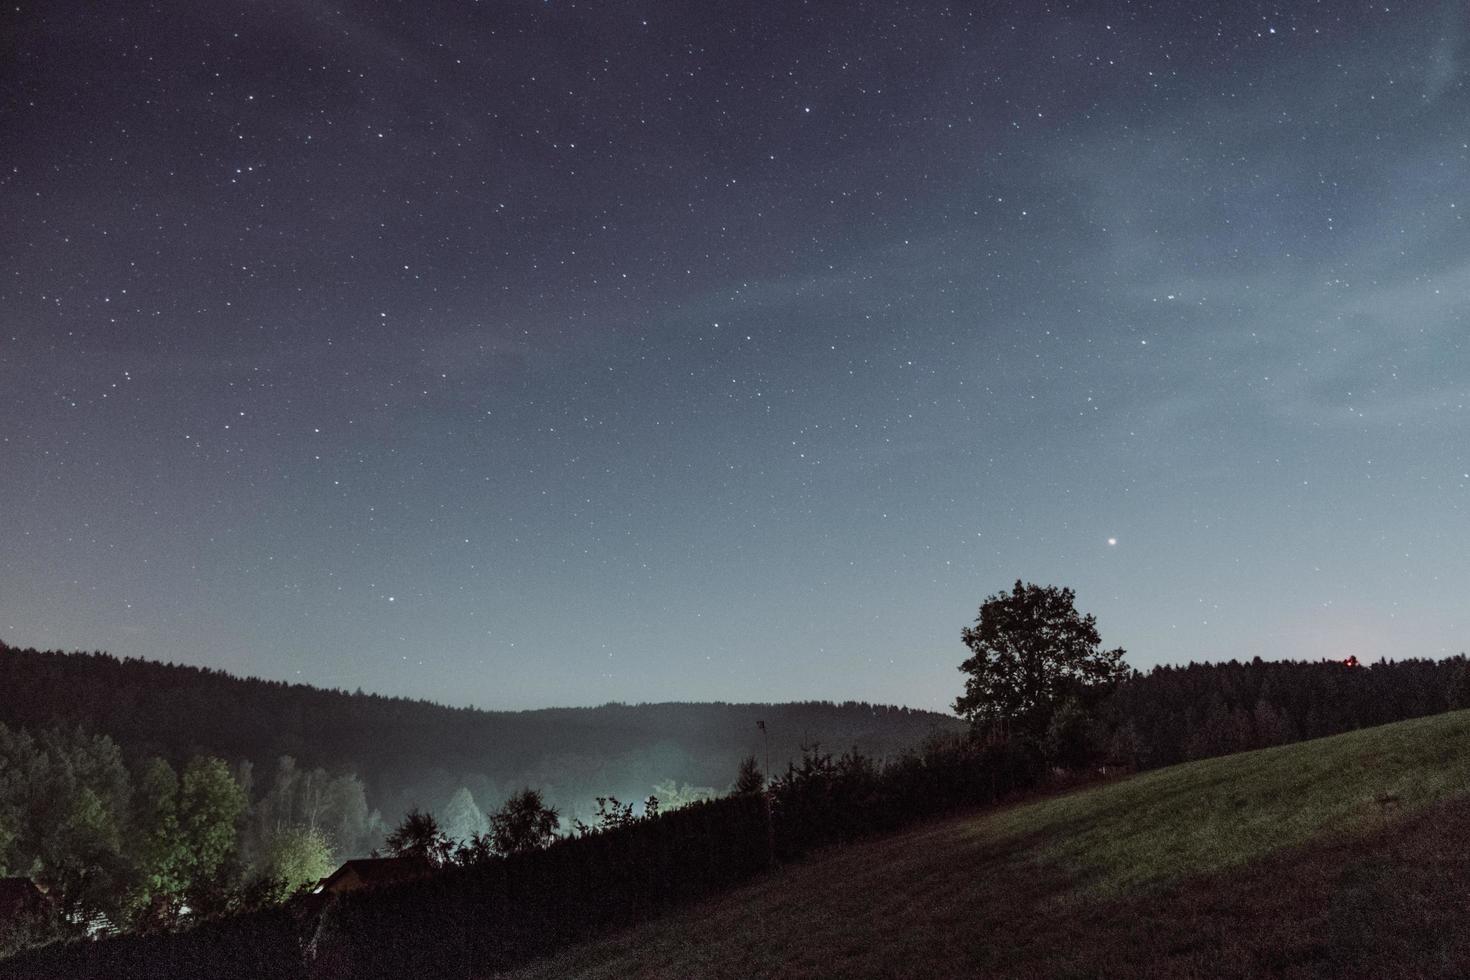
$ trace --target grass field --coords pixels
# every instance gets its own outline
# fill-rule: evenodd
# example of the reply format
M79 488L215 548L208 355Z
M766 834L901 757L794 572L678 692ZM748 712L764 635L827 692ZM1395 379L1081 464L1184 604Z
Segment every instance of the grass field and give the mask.
M1080 791L938 822L897 836L831 851L719 898L645 926L619 933L507 974L520 980L569 977L1218 977L1462 977L1470 971L1470 822L1470 712L1456 712L1289 746L1172 767Z

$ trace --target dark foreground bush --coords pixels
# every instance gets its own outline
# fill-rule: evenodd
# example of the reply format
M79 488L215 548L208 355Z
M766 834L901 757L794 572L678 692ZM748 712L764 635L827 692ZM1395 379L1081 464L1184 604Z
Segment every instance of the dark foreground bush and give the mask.
M1035 784L1043 769L1039 753L1021 742L984 745L963 736L936 736L917 754L906 755L882 767L853 751L836 758L809 751L799 766L793 766L771 786L773 841L778 859L792 860L816 848L902 828L920 820L962 807L992 803L1015 791Z
M1039 756L1021 746L982 746L963 738L932 741L922 753L882 767L853 752L835 758L812 751L762 794L740 795L703 803L580 838L564 840L547 849L442 872L431 878L386 891L348 895L328 909L308 950L315 977L459 977L486 974L560 948L600 930L641 922L663 911L747 881L778 860L794 860L816 848L899 828L958 806L987 803L1034 782L1040 771Z
M329 907L309 948L314 975L326 977L425 977L478 975L560 947L599 929L640 922L669 908L746 881L768 866L765 807L762 797L746 795L705 802L616 829L561 841L549 848L444 871L432 877L383 891L348 895Z
M285 910L275 909L205 924L183 933L147 936L128 935L101 940L60 943L24 952L0 961L0 978L7 980L155 980L259 980L265 978L292 980L309 976L301 957L297 923Z

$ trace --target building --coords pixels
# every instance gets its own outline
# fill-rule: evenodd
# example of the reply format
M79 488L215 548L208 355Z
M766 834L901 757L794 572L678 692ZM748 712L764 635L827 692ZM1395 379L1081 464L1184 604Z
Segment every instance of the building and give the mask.
M433 873L434 867L426 858L412 856L398 857L353 859L346 862L330 875L320 881L313 894L326 895L339 894L411 880Z
M2 877L0 881L0 936L8 933L15 927L37 922L47 913L48 900L45 891L28 877Z

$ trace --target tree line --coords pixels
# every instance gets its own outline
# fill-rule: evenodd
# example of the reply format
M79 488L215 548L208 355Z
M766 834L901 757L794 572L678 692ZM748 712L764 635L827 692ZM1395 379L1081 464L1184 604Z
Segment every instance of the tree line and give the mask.
M1060 739L1064 753L1082 750L1084 755L1130 768L1145 769L1309 739L1446 711L1470 708L1470 662L1463 654L1441 659L1382 660L1365 666L1346 661L1242 661L1155 667L1147 673L1132 673L1100 707L1095 722Z
M1153 667L1147 674L1127 669L1122 648L1104 649L1094 616L1077 611L1073 590L1017 581L1012 589L988 597L960 638L972 655L958 666L965 677L964 691L954 702L955 711L969 720L975 737L1024 742L1056 768L1105 765L1138 770L1293 742L1470 706L1470 668L1464 654L1440 660L1383 660L1364 667L1353 655L1338 661L1236 661Z
M885 763L852 751L835 756L814 745L775 778L766 778L752 757L741 764L732 793L670 810L649 799L641 808L603 797L595 823L580 822L564 835L555 834L556 816L532 789L516 795L494 816L489 833L469 841L451 842L430 813L410 812L388 838L391 853L423 857L433 872L392 886L344 894L316 905L319 896L301 898L296 905L247 911L176 935L132 935L21 952L5 963L9 976L116 977L245 976L241 964L269 964L272 976L443 977L489 974L608 928L629 925L748 880L779 863L797 860L814 849L896 829L958 806L988 803L1035 782L1041 771L1037 757L1004 744L985 745L960 735L937 734L918 748Z
M194 922L279 903L302 886L329 873L341 857L365 853L383 838L383 818L367 808L362 782L354 776L299 768L291 757L281 757L270 779L256 782L250 762L194 754L179 766L160 756L141 757L131 767L111 737L76 727L49 726L28 732L0 724L0 875L28 878L45 890L45 901L27 915L0 924L0 952L46 940L106 931L158 932Z
M966 687L954 706L970 726L934 725L918 747L879 757L855 747L835 757L811 743L778 774L763 772L753 753L741 760L727 795L669 780L639 807L599 796L595 813L571 813L566 835L556 805L539 789L522 789L491 815L480 810L467 786L452 794L440 815L412 808L390 833L367 808L361 782L280 759L268 787L253 795L251 762L194 755L179 774L159 756L128 768L107 736L53 726L35 735L0 728L0 862L43 869L73 910L106 907L142 931L180 921L184 908L193 922L214 919L207 931L54 949L8 963L79 975L115 975L143 952L197 972L216 955L210 945L250 941L258 956L284 957L307 975L396 975L411 968L429 975L496 970L606 926L631 923L825 846L887 831L956 807L992 802L1057 773L1107 767L1144 769L1470 706L1470 666L1464 657L1375 663L1234 661L1129 671L1122 650L1103 650L1094 618L1076 612L1072 591L1020 583L986 600L974 625L964 630ZM297 870L352 833L378 836L388 853L417 856L437 871L417 882L335 900L311 915L280 915L281 901L310 875ZM231 814L239 839L232 850L214 816ZM66 801L52 812L26 809L42 798ZM749 729L726 734L735 744L751 744ZM242 959L214 964L225 976ZM6 774L37 773L18 782Z
M44 890L45 899L26 914L0 922L0 954L50 941L106 933L159 934L285 903L316 884L346 859L382 854L418 856L435 866L542 847L561 830L561 815L533 788L514 793L497 811L485 812L465 786L455 790L439 813L413 808L391 832L378 811L368 809L362 781L354 775L301 767L289 756L280 757L269 778L257 779L251 762L196 754L179 767L156 755L140 759L131 767L111 737L53 725L33 733L0 724L0 875L27 878ZM638 818L717 796L716 790L664 780L646 800ZM598 800L598 826L610 826L606 800ZM575 818L571 825L584 831L589 825Z
M641 799L654 784L675 779L677 786L723 788L742 757L768 749L755 721L767 721L770 756L778 761L799 757L802 741L814 738L883 758L897 755L938 725L961 730L958 720L932 712L856 702L812 702L781 704L644 704L508 712L446 707L422 701L231 676L221 671L92 653L25 650L0 644L0 721L14 729L80 725L113 738L131 763L154 754L180 763L196 753L252 762L259 773L268 771L281 756L291 756L302 769L355 774L362 781L370 807L394 818L416 805L439 809L462 787L482 802L502 800L525 785L535 786L570 819L591 817L598 794Z
M746 881L777 864L798 860L815 849L895 830L955 809L991 803L1047 780L1056 770L1111 765L1142 768L1322 735L1470 705L1470 664L1461 656L1439 661L1408 660L1361 667L1339 662L1225 662L1128 673L1091 701L1060 683L1050 704L1000 738L985 715L968 734L937 730L908 752L882 761L852 750L836 755L812 744L780 773L767 775L753 756L741 761L728 794L671 810L650 799L641 808L604 796L593 822L577 821L562 835L556 813L533 789L515 795L470 838L454 840L431 813L410 812L386 838L388 853L424 855L438 870L416 881L342 896L308 917L264 907L176 935L133 936L22 953L6 963L14 976L120 976L141 963L149 976L240 975L240 963L269 963L276 976L459 976L494 972L607 929L644 921L668 909Z

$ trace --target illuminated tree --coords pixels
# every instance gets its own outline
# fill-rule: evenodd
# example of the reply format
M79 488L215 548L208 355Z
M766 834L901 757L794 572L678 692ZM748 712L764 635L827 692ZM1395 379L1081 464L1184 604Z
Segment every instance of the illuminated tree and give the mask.
M178 779L168 761L156 757L148 760L139 776L133 799L132 832L131 836L132 858L139 878L132 896L132 914L140 926L171 923L178 913L188 881L188 857L178 820Z
M273 834L267 845L262 875L272 883L272 899L277 901L285 899L303 887L313 884L333 871L330 845L322 831L306 826L293 826Z
M340 860L365 854L381 839L381 832L374 827L381 824L381 818L376 811L370 811L367 804L365 787L361 779L353 774L342 774L332 780L327 790L328 802L324 830L334 849L334 857Z
M184 850L184 865L188 879L189 903L197 913L206 914L226 907L237 883L235 861L238 842L238 826L248 804L243 788L238 784L223 760L212 757L194 757L187 765L180 780L178 822Z
M450 799L444 810L444 832L452 839L458 841L470 841L477 836L485 834L488 830L488 822L483 813L477 805L471 792L467 787L461 786Z
M1044 738L1059 706L1070 697L1088 705L1127 674L1123 648L1103 651L1094 616L1077 613L1072 589L1018 582L1010 593L991 595L981 606L974 626L963 629L962 638L972 655L958 668L967 675L964 693L954 702L954 710L979 729L1004 737L1015 734Z
M698 787L687 784L679 784L675 778L669 778L653 786L654 795L659 801L661 808L665 811L677 810L715 797L717 792L711 787Z
M12 731L0 723L0 843L7 847L0 860L11 874L29 876L45 886L59 913L79 921L99 912L121 919L121 898L129 874L121 846L131 792L130 779L117 748L107 737L87 735L80 729L44 729L32 735L23 730Z

